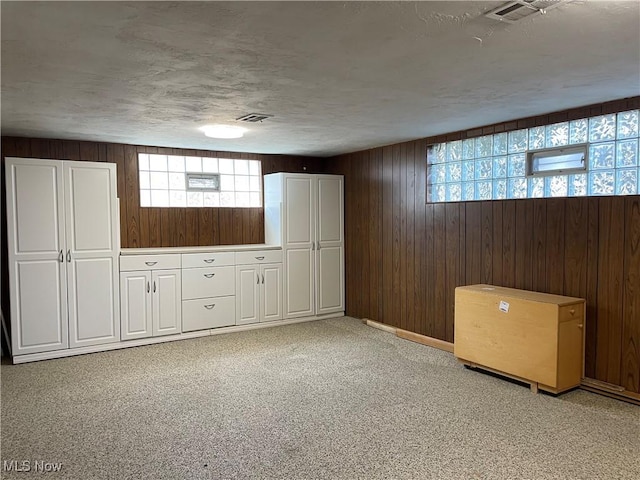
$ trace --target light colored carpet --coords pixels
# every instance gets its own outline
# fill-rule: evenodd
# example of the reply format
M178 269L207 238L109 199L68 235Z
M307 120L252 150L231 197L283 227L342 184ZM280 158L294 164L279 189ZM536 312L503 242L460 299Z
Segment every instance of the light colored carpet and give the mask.
M526 387L462 368L451 354L396 338L349 317L148 346L2 368L2 460L34 461L63 462L61 474L47 473L44 478L96 479L337 479L640 479L640 407L577 390L557 397L532 394ZM32 478L29 474L4 471L3 478Z

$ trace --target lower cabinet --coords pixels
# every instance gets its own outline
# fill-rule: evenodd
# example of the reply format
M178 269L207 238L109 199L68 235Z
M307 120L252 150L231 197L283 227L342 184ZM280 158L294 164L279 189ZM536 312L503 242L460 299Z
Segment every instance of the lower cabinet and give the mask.
M236 324L240 325L266 321L278 320L283 318L282 299L282 275L283 271L282 264L265 264L243 265L236 266Z
M174 270L142 271L121 272L121 332L122 340L174 334L182 332L181 291L181 272L178 268Z
M234 256L233 252L224 252L208 254L183 254L183 267L189 265L195 268L183 268L182 288L183 332L208 329L234 325L236 316L235 307Z
M120 257L121 327L121 340L126 340L181 333L182 329L181 291L182 277L180 266L180 255L139 255L133 256Z

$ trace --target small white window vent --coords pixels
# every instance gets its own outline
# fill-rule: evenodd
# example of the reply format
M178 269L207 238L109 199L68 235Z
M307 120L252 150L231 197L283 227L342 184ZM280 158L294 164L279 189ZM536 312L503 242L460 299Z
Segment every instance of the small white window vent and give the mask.
M508 23L516 23L533 15L541 14L545 14L549 11L563 4L567 3L572 0L518 0L508 2L497 8L485 14L486 17L496 20Z
M239 121L253 123L261 122L269 118L273 117L273 115L256 113L251 113L237 118L236 120Z

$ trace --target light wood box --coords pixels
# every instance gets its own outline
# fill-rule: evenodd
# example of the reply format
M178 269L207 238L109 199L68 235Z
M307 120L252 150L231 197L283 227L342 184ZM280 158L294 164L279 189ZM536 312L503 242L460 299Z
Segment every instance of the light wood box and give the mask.
M542 389L555 394L579 386L583 373L584 351L585 300L582 299L481 284L455 288L454 355L468 365L481 367L530 383L532 390Z

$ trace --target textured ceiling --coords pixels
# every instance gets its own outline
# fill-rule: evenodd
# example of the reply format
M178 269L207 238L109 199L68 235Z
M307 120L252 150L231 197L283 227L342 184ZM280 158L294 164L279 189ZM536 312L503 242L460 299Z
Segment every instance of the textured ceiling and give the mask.
M214 150L327 156L640 94L640 1L575 1L513 25L496 22L481 15L504 2L464 1L440 2L2 2L2 134L91 140ZM197 128L208 123L235 123L235 117L254 112L275 115L261 124L248 124L250 131L240 140L216 140L205 137Z

